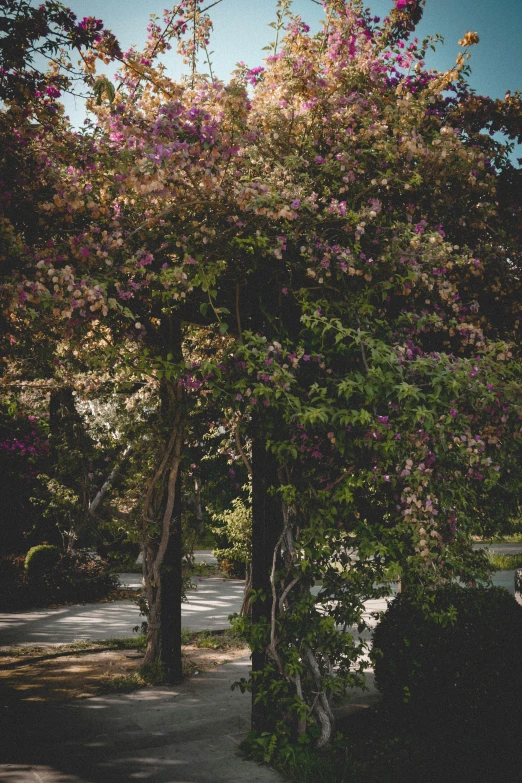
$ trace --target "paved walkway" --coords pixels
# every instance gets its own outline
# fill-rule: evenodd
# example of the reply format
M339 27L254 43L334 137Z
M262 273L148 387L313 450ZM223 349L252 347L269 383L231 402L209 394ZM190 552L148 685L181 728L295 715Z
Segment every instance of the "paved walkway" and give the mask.
M238 745L249 729L250 701L248 696L230 688L231 683L248 674L250 662L247 657L191 679L180 686L148 688L130 694L91 698L62 704L21 701L0 705L0 779L3 783L128 783L132 781L144 781L148 783L281 783L284 779L272 769L237 757Z
M86 604L16 613L0 613L0 646L39 644L64 644L79 640L94 640L132 636L134 627L140 625L145 618L140 615L137 607L133 602L127 600L101 604ZM188 602L182 605L182 625L192 631L225 629L229 627L228 615L240 610L243 597L244 581L210 577L196 579L197 588L187 592ZM122 580L128 586L140 586L139 574L124 574Z
M79 640L96 640L132 636L134 628L144 620L135 604L126 600L102 604L86 604L16 613L0 613L0 646L40 644L64 644ZM244 582L240 580L230 580L217 577L206 577L196 579L197 588L187 592L188 602L182 605L182 625L190 631L219 630L229 627L228 615L240 610L243 596ZM514 570L497 572L492 579L494 584L504 587L514 594ZM128 587L140 587L140 574L121 574L122 584ZM367 602L367 612L384 611L387 603L385 599Z
M204 672L179 686L147 688L131 694L92 698L60 704L23 700L19 693L0 700L0 782L5 783L128 783L135 780L150 783L280 783L284 779L273 770L246 761L237 756L238 744L249 729L250 698L230 689L231 683L248 674L250 660L246 657L208 672ZM59 644L79 639L97 639L132 635L132 628L143 620L136 607L128 600L113 603L62 607L58 609L0 615L0 645ZM191 630L227 628L229 614L240 609L244 582L217 578L200 578L196 590L188 591L189 603L183 605L183 625ZM370 693L355 693L350 705L340 710L340 714L368 705L378 698L369 676ZM498 572L493 581L513 591L513 572ZM367 613L385 609L383 599L367 603ZM128 586L140 585L139 575L129 574L121 580Z

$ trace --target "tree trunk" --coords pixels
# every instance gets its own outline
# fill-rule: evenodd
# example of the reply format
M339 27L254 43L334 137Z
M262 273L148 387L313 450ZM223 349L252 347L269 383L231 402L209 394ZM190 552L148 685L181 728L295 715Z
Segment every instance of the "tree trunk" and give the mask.
M266 600L256 600L252 605L252 622L257 623L265 619L270 624L272 604L271 583L270 578L273 564L274 552L283 529L283 518L280 498L269 494L269 487L278 487L277 464L274 456L266 451L263 440L256 435L252 442L252 560L251 577L253 590L263 590ZM266 731L268 719L265 706L260 702L256 703L257 688L254 677L252 693L252 730L259 732ZM267 650L259 650L252 653L252 672L261 671L267 663Z
M161 664L165 678L168 682L179 682L182 676L181 655L182 548L181 543L181 471L180 467L186 415L182 387L174 380L162 378L160 390L159 430L162 442L158 451L155 472L148 484L143 507L143 564L144 586L148 607L148 633L144 664ZM161 320L165 329L162 348L167 356L169 352L177 362L182 358L180 322L172 315Z

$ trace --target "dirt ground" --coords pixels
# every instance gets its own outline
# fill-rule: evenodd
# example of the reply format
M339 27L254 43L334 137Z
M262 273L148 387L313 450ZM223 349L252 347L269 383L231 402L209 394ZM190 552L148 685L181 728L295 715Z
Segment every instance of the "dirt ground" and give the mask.
M131 691L141 684L138 671L143 662L143 653L132 649L118 650L91 645L87 649L75 650L70 646L15 649L0 651L0 702L13 698L36 701L59 701L90 697L105 693ZM235 646L224 649L206 649L190 644L183 647L183 666L186 677L196 676L199 672L236 659L248 653L248 648Z

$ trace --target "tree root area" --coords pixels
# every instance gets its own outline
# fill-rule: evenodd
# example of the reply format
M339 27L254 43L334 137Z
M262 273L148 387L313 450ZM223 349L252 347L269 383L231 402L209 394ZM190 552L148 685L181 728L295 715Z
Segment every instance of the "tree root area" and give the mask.
M148 684L140 675L139 670L143 663L143 651L129 649L116 650L93 645L80 650L71 649L70 646L56 647L44 646L0 651L0 697L3 703L14 700L54 702L91 697L109 693L131 691ZM248 648L238 646L224 650L202 649L192 645L183 645L183 669L185 677L197 676L198 673L239 658L248 653Z

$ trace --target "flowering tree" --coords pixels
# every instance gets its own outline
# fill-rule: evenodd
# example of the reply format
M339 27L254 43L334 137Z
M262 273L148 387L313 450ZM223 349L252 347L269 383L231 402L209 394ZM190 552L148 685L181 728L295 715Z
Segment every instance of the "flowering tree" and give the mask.
M255 86L250 117L253 138L246 151L250 187L236 219L237 243L261 260L267 277L279 280L278 297L264 308L268 319L262 334L244 333L230 370L243 422L257 422L277 457L283 521L275 541L270 579L254 584L254 600L266 606L253 624L241 622L259 656L254 677L255 701L268 707L258 727L270 729L267 746L291 732L316 734L319 746L329 741L333 727L331 698L358 679L352 665L362 651L350 629L363 623L363 599L377 595L375 585L394 575L429 607L430 586L455 578L470 582L486 573L484 560L471 550L471 535L501 528L518 509L520 486L520 359L517 336L520 323L520 201L513 188L520 175L507 156L508 149L486 132L501 129L510 139L520 137L520 96L499 103L476 97L465 84L467 48L478 41L473 32L465 35L455 68L446 74L426 71L423 58L428 43L409 38L422 4L398 2L382 25L357 4L328 3L325 29L313 38L300 18L285 19L286 34L263 68L243 72ZM310 590L317 581L322 585L317 596Z
M196 46L205 46L209 18L199 12L199 3L180 3L162 22L153 20L144 52L125 52L116 95L108 88L98 91L90 106L98 118L94 134L82 138L65 127L61 136L55 131L33 139L28 151L46 163L45 185L32 195L33 223L46 228L26 241L30 227L17 225L13 216L6 225L9 261L17 277L24 268L20 281L4 289L16 293L8 316L13 333L37 312L37 322L66 336L72 348L83 340L97 346L105 361L126 368L129 380L145 379L156 391L158 449L141 505L149 631L146 662L161 659L172 679L180 676L180 646L169 630L176 625L181 632L179 610L163 586L166 578L176 579L177 594L181 596L179 498L179 471L188 400L202 384L186 370L182 353L183 323L193 321L219 325L224 307L217 308L215 282L226 269L227 241L233 238L229 207L222 200L237 176L232 161L242 147L248 99L244 86L226 85L197 76L195 65ZM190 65L188 77L178 84L169 79L156 59L175 39ZM101 40L84 56L88 83L95 83L96 58L107 56ZM176 621L164 622L166 611L177 611ZM186 38L188 21L193 26Z
M501 130L511 140L520 136L521 106L519 94L496 102L477 97L466 84L467 52L478 36L466 33L455 67L445 74L427 70L423 59L429 43L411 37L424 5L416 0L398 0L383 23L356 3L326 0L324 28L316 35L280 0L275 43L264 67L239 66L229 84L198 74L196 54L207 51L210 21L195 0L185 0L162 20L153 18L145 50L125 52L114 94L106 81L90 104L97 120L76 161L55 160L50 186L34 200L46 232L25 246L20 231L7 226L21 276L5 288L12 318L46 318L75 341L89 334L107 367L113 362L145 380L156 393L158 450L143 494L142 519L149 618L147 661L171 662L175 642L164 579L179 580L179 471L187 417L193 400L211 399L231 414L241 453L245 434L253 440L253 620L241 620L254 650L254 692L269 745L301 735L326 745L333 733L332 698L361 679L356 667L364 645L353 636L353 625L364 625L364 600L386 590L375 586L394 576L429 606L429 588L443 580L462 578L469 582L486 573L483 559L471 551L470 535L503 525L517 507L520 483L521 412L519 399L520 235L519 171L509 162L509 148L487 133ZM157 58L174 41L189 65L187 76L175 83ZM195 360L184 349L188 328L204 330L211 345ZM274 520L268 537L255 524ZM88 77L93 80L94 55L86 57ZM255 559L264 535L262 566Z

